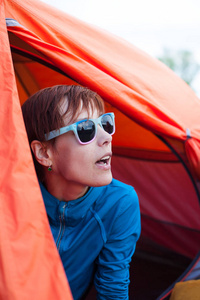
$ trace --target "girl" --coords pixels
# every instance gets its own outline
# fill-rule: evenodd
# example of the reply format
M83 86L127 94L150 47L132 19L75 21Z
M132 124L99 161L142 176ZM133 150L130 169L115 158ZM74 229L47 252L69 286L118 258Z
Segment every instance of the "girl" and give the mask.
M89 89L79 86L60 85L44 89L31 96L22 106L23 115L31 149L52 233L64 267L74 299L81 299L93 280L97 293L97 299L128 299L129 271L129 266L140 232L140 216L138 199L135 190L131 187L112 178L111 165L112 151L111 147L112 137L115 131L114 113L104 113L103 101L99 95Z

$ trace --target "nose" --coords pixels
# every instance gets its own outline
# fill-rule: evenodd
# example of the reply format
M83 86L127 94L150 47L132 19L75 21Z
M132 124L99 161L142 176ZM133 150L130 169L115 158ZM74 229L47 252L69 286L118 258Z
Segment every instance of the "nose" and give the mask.
M100 126L98 126L97 133L97 141L100 146L107 144L110 144L112 141L112 136L108 133Z

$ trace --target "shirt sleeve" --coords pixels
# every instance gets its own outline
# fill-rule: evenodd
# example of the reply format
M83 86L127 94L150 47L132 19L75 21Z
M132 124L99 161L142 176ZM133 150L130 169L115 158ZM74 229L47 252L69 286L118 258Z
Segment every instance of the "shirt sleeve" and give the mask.
M114 221L106 242L97 259L97 270L95 274L94 282L97 292L97 300L125 300L129 299L128 293L129 281L129 265L136 246L136 243L140 235L141 228L140 219L140 212L138 198L134 189L131 189L130 193L123 196L120 200L120 209Z

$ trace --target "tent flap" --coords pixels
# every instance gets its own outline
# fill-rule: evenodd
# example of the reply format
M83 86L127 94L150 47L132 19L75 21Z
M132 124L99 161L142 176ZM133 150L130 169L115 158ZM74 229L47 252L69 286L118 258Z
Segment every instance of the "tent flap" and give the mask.
M0 298L5 300L37 299L72 299L71 294L61 261L56 249L50 230L44 206L36 177L23 121L16 85L13 66L5 21L4 6L1 0L0 13L0 34L1 38L0 49L0 79L1 100L0 115L1 140L0 147L0 164L1 168L0 177L0 225L1 229L0 238L1 251L0 260Z

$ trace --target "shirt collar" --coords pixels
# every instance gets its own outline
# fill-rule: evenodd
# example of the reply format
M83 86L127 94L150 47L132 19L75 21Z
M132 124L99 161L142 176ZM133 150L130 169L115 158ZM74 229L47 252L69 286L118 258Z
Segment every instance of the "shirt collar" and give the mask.
M64 201L60 201L55 197L49 193L42 183L40 182L40 186L44 202L48 217L53 221L58 222L59 222L59 217L62 213L64 207L65 207L65 211L67 211L67 217L69 221L70 219L70 223L76 222L85 216L85 215L90 208L91 206L96 200L100 194L101 194L104 187L90 187L86 194L81 197L77 199L66 202Z

